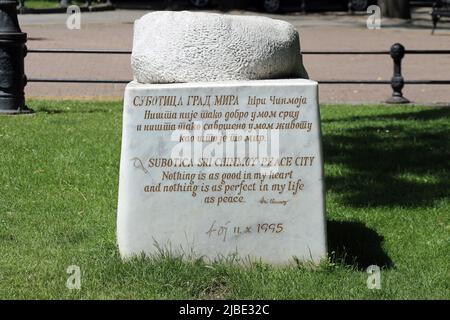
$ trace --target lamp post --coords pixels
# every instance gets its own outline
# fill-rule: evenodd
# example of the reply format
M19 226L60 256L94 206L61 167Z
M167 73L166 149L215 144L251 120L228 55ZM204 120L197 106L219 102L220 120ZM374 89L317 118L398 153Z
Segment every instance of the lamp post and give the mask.
M18 3L14 0L0 0L0 114L8 114L29 113L32 111L25 106L24 90L27 80L24 71L24 59L27 49L25 45L27 38L26 33L21 32L18 21L16 8Z

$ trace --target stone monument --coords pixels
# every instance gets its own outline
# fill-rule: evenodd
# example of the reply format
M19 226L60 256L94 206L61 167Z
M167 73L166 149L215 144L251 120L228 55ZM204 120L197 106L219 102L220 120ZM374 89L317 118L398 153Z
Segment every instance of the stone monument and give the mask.
M277 265L285 265L295 260L317 262L326 255L326 235L323 168L317 82L309 80L302 62L298 32L288 23L267 18L184 12L154 12L146 15L135 23L135 29L132 64L135 79L125 90L117 224L118 243L121 256L125 259L142 254L153 256L162 250L174 255L201 256L211 260L230 257L245 261L261 261Z

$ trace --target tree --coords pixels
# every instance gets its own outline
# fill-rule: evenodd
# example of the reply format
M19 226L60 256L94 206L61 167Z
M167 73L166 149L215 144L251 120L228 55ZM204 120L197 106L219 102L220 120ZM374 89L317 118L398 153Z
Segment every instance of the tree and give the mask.
M395 18L407 19L411 19L410 1L408 0L378 0L378 4L381 8L382 16L386 17Z

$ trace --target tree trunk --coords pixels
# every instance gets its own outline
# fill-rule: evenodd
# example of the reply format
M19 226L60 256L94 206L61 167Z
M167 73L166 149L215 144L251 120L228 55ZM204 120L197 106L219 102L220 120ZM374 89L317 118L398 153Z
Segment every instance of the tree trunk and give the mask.
M381 9L382 15L384 17L396 18L407 19L411 19L411 14L409 0L378 0L378 3Z

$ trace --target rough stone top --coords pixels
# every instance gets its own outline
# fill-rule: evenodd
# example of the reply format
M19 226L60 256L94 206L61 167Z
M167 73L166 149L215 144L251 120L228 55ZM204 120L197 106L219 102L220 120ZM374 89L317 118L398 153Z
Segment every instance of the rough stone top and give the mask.
M283 21L257 16L238 16L209 13L160 11L147 14L135 22L133 51L132 56L132 67L135 80L141 83L168 83L233 80L249 80L287 78L308 78L307 72L303 66L298 33L292 25Z

